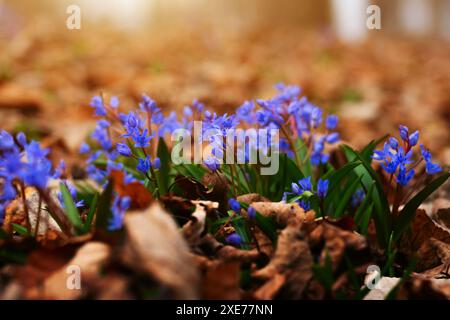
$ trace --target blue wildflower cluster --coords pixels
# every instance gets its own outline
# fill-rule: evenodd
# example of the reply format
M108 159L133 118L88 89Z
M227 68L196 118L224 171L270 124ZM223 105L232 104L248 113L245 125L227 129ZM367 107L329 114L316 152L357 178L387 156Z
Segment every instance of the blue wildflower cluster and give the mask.
M53 178L59 178L61 174L62 166L58 170L54 170L51 162L47 157L49 153L49 149L43 148L37 141L32 141L28 143L26 137L23 133L19 133L15 138L6 131L1 131L0 136L0 221L3 221L5 210L8 204L17 197L17 190L24 191L27 186L35 187L41 190L46 188L49 180Z
M285 192L283 198L286 202L287 196L291 195L298 196L304 196L308 192L317 196L320 200L324 200L328 192L329 180L325 179L319 179L317 182L316 191L313 190L313 187L310 176L299 180L296 184L294 181L291 185L291 192ZM296 201L300 206L302 208L306 211L311 210L311 204L308 196L304 198L301 198Z
M409 128L400 124L399 129L401 140L399 141L394 137L390 137L381 150L375 150L372 158L375 160L380 162L383 169L391 178L395 177L397 183L401 186L407 186L414 176L416 167L423 161L425 162L425 167L426 173L430 175L438 173L442 171L442 168L437 164L432 161L431 153L422 144L420 145L421 153L421 158L417 161L413 161L414 147L417 146L419 138L419 130L409 134Z
M111 207L112 215L112 216L108 223L108 230L113 231L115 231L121 229L123 225L123 221L125 216L125 213L129 208L131 204L131 198L127 196L123 197L118 197L120 196L116 195L113 201L112 208Z
M254 102L248 101L238 108L236 113L238 119L250 125L256 124L264 128L273 128L280 129L284 136L280 142L281 146L289 155L294 156L297 151L295 145L295 141L299 138L308 150L307 159L302 159L302 163L309 159L312 165L324 164L328 162L330 156L325 152L326 144L336 144L340 139L339 133L335 132L338 122L338 117L335 115L328 115L325 119L325 125L323 122L323 110L319 107L313 104L305 97L300 97L301 90L298 86L286 85L281 83L274 86L278 90L278 94L267 100L260 99L256 101L261 108L256 110ZM324 126L324 130L320 129Z
M127 171L119 157L133 158L135 162L135 170L148 176L150 171L160 169L160 158L150 156L156 149L157 139L168 130L174 130L173 125L168 123L172 121L172 115L165 119L155 101L146 95L143 95L138 109L127 114L119 112L119 101L117 97L112 97L108 105L104 104L104 99L100 96L95 96L92 100L90 105L95 109L95 115L99 117L98 123L90 137L97 147L94 151L87 142L83 143L80 148L80 153L88 155L87 164L87 172L92 179L100 183L104 183L112 170L119 170L125 172L124 184L143 180ZM98 166L99 160L103 160L104 166Z

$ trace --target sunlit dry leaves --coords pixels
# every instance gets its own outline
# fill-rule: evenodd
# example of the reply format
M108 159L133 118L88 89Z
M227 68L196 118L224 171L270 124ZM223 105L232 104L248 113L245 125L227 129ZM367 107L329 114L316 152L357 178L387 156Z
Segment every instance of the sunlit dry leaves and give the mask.
M114 183L114 190L122 197L127 196L131 198L131 209L133 210L144 209L148 207L153 200L151 193L147 190L143 184L138 182L133 182L126 184L124 182L124 173L120 171L114 170L111 173Z
M74 257L63 267L48 277L43 283L42 287L38 287L36 291L37 297L48 299L77 299L88 293L97 283L101 277L101 269L108 261L111 255L111 248L106 244L98 242L89 242L81 247L76 253ZM77 284L77 275L80 276L81 285L80 290L73 290Z
M426 213L424 209L418 209L412 224L410 233L406 233L401 240L400 247L401 251L409 255L415 254L417 252L424 261L421 262L428 261L432 264L424 264L422 268L429 268L433 266L432 263L433 257L425 257L431 253L425 248L428 246L426 242L431 238L434 238L445 243L450 243L450 233L444 228L433 221Z
M312 248L316 249L321 247L320 254L320 260L323 264L328 254L331 259L333 271L337 269L343 261L344 253L350 256L355 255L355 258L360 258L353 262L356 263L360 263L370 256L367 250L367 242L365 238L358 234L350 231L344 230L338 227L323 221L319 224L318 224L316 228L310 232L308 240Z
M170 290L174 298L183 299L193 299L198 297L198 282L199 280L198 271L190 256L188 246L178 229L176 224L169 214L163 210L159 204L155 203L146 210L127 213L124 223L126 234L125 244L121 252L120 256L125 264L130 268L148 275L159 282Z
M211 256L215 256L221 260L228 261L238 261L243 263L248 262L252 262L257 260L261 257L260 253L257 249L245 250L238 249L232 246L224 245L218 241L211 235L207 233L201 240L199 246L203 251L207 255Z
M427 279L423 277L413 275L412 277L407 279L400 287L397 296L398 299L405 300L429 299L436 300L450 300L450 279Z
M46 279L59 270L60 270L73 258L76 248L67 246L66 247L55 249L41 249L30 252L26 264L15 268L15 277L22 288L23 286L23 294L25 298L31 298L42 297L42 292L38 292ZM65 282L60 285L65 286Z
M249 193L251 194L246 194L238 196L237 199L239 202L243 202L248 204L252 204L254 202L270 202L270 200L264 197L259 194L255 193Z
M375 287L375 288L371 289L368 294L364 297L364 300L384 300L391 290L395 288L395 286L399 283L400 279L401 278L389 277L384 277L380 278Z
M191 220L186 223L182 228L184 237L191 246L195 246L199 243L201 235L204 231L205 225L206 220L207 210L213 210L218 208L219 206L217 202L205 201L191 201L195 206L195 211L192 213Z
M313 275L312 272L313 258L308 244L303 233L300 229L301 224L297 221L292 221L281 233L278 240L277 247L273 256L268 265L261 269L253 272L252 276L258 279L269 281L278 274L285 276L285 284L279 288L282 292L285 298L294 299L300 299L302 295ZM264 291L258 294L265 296ZM275 292L271 292L271 295L275 295Z
M241 294L240 291L240 263L236 262L217 262L208 268L202 284L202 298L207 299L233 300L240 299Z
M273 217L277 223L281 226L285 226L289 220L294 219L298 219L301 221L310 221L314 220L315 213L312 211L305 212L297 203L270 202L269 202L253 202L252 205L261 215L268 217Z
M269 300L274 298L281 288L285 283L286 279L286 277L284 274L276 273L273 277L266 282L259 288L253 293L254 297L259 300Z

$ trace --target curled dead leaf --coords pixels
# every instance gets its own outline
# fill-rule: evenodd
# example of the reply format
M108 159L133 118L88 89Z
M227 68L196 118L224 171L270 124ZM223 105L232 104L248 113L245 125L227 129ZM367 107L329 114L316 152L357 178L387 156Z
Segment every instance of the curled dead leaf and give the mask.
M159 203L155 203L150 207L143 211L128 212L124 222L126 233L126 239L120 255L124 263L131 269L147 274L168 288L171 292L174 298L183 299L193 299L198 298L198 290L199 278L198 271L191 258L188 245L181 235L175 222L168 213L163 210Z

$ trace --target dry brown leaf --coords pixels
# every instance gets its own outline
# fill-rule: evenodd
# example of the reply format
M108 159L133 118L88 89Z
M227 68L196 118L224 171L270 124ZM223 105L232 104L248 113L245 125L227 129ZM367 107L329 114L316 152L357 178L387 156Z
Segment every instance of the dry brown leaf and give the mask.
M217 202L205 201L191 201L196 207L194 213L192 213L191 220L186 223L182 228L184 237L191 246L196 246L199 244L201 235L204 231L207 212L209 210L217 209L219 206Z
M261 215L268 217L273 217L278 224L282 226L286 226L289 220L294 219L298 219L301 221L310 221L314 220L315 213L312 211L305 212L297 203L270 202L269 202L253 202L252 205Z
M298 299L302 297L303 293L312 277L312 268L313 260L308 244L300 228L302 224L298 221L291 220L290 224L281 232L274 255L268 265L261 269L254 272L252 275L256 278L269 281L278 274L285 275L285 283L281 288L286 297L292 299Z
M207 234L201 239L201 243L198 244L207 255L214 255L218 258L225 261L238 261L243 263L248 262L252 262L258 260L261 256L260 252L257 251L257 249L245 250L238 249L232 246L224 245L218 241L211 235Z
M186 242L183 238L176 224L169 214L163 210L159 203L155 203L144 211L129 212L125 217L124 224L126 232L126 239L121 256L125 264L132 269L145 273L152 277L170 290L174 298L183 299L193 299L198 298L198 285L199 278L198 271L189 254L189 248Z
M367 244L366 239L357 233L341 229L324 221L309 233L309 241L311 248L315 248L323 246L321 249L320 261L324 264L327 254L331 258L333 270L336 270L340 265L345 254L360 253L359 255L363 256L363 251L367 249Z
M153 200L151 193L146 189L142 183L137 182L133 182L124 184L124 173L120 171L114 170L111 173L114 183L114 190L122 197L126 196L130 197L131 201L131 209L138 210L147 208Z
M34 293L36 298L65 300L70 299L78 299L87 294L90 288L94 286L101 277L100 273L101 269L108 261L111 255L111 250L109 246L103 243L97 242L89 242L79 248L74 257L64 266L52 274L43 282L42 287L36 286ZM67 286L71 281L70 277L75 275L69 268L74 266L79 268L80 273L81 285L81 289L74 289Z
M234 262L217 262L208 269L203 280L202 291L202 298L206 299L227 300L235 300L240 299L241 295L240 290L240 263Z
M263 285L254 292L254 297L259 300L269 300L274 298L281 288L285 283L287 277L283 274L276 273L274 276Z
M406 233L402 239L400 245L400 250L407 255L415 254L416 252L420 253L419 257L421 257L424 262L432 262L433 258L429 256L429 252L427 252L427 242L430 238L434 238L445 243L450 243L450 233L431 219L423 209L417 209L415 218L412 223L411 229L411 233ZM431 265L423 263L423 268L429 268L433 266Z

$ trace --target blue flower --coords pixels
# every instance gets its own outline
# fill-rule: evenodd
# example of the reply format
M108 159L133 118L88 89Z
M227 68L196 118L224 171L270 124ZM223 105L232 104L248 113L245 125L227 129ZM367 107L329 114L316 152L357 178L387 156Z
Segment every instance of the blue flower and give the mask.
M161 165L161 162L159 157L155 157L152 162L152 166L157 170L160 169Z
M214 172L220 169L220 162L216 157L212 157L210 156L204 160L204 163L207 168L213 172Z
M130 157L132 154L132 152L128 145L125 143L117 143L116 149L119 154L126 157Z
M389 141L389 145L392 149L397 150L399 146L398 140L396 138L392 137L390 137ZM387 146L387 144L385 144L385 149Z
M249 206L247 210L247 214L250 219L255 219L256 217L256 208L255 210L253 206Z
M403 165L402 164L399 168L399 172L397 176L397 183L401 185L402 186L406 186L413 177L414 175L414 170L409 170Z
M141 102L139 105L140 109L145 112L150 113L159 113L160 111L160 110L157 106L156 102L151 98L148 96L144 94L143 93Z
M125 213L129 208L131 204L131 200L129 197L125 197L121 198L117 195L114 199L111 210L112 212L112 216L109 222L108 226L108 230L111 231L115 231L121 229L123 225L123 221L124 219Z
M242 242L242 238L236 233L234 232L225 237L225 241L230 244L237 246L241 245L243 241Z
M416 145L419 139L419 131L415 131L415 132L410 135L409 134L408 141L409 139L409 144L411 147Z
M329 184L329 180L325 179L325 180L320 179L318 180L317 189L317 194L319 198L323 199L326 197L328 189Z
M16 136L16 138L19 144L22 148L25 148L27 145L27 140L26 136L23 132L19 132Z
M228 204L231 210L232 210L239 214L240 212L241 207L239 202L235 199L234 198L230 198L228 202Z
M297 195L301 195L306 191L310 191L312 190L311 177L309 176L310 177L306 177L298 181L298 185L297 183L292 183L291 185L291 189L293 193Z
M137 170L141 172L146 173L150 170L151 166L150 158L148 156L144 158L139 158L138 160L138 164L136 168Z
M432 160L432 156L430 151L425 148L423 144L420 145L420 146L423 159L426 163L426 167L425 167L427 175L428 173L429 175L438 173L442 171L442 169L437 163L433 163Z
M409 128L403 125L399 125L399 127L400 137L401 137L403 141L408 142Z
M362 188L358 188L352 196L350 202L351 207L355 208L360 205L363 201L365 197L365 193L363 189Z
M298 202L300 207L305 211L309 211L311 208L310 201L308 200L303 199Z
M85 142L83 142L80 147L79 152L81 154L86 154L90 152L90 146Z
M326 129L330 130L334 130L337 127L338 123L338 117L335 115L328 115L326 119Z
M119 97L113 96L110 99L110 106L115 109L117 109L119 106L120 102L118 98Z
M326 142L330 144L333 144L339 141L340 138L339 133L335 132L332 133L326 136Z
M91 101L90 104L91 107L95 108L95 115L98 116L105 116L107 115L107 111L104 105L103 100L101 96L94 96Z
M254 110L255 105L253 101L246 101L236 110L236 114L238 119L244 121L249 124L253 124L255 121L253 110Z
M148 135L148 130L146 127L141 134L138 133L132 136L132 137L135 142L135 147L140 148L144 148L149 146L149 143L152 137Z
M107 130L101 126L97 125L94 131L91 135L91 138L98 142L103 150L107 151L111 149L113 145Z

